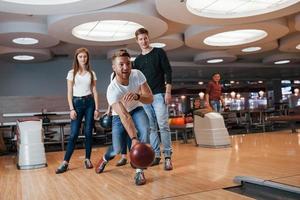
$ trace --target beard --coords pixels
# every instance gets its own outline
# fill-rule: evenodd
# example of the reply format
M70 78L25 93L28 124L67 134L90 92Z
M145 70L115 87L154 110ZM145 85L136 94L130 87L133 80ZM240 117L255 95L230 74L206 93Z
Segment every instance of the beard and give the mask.
M130 73L131 72L125 72L127 73L122 73L122 78L125 79L129 79Z

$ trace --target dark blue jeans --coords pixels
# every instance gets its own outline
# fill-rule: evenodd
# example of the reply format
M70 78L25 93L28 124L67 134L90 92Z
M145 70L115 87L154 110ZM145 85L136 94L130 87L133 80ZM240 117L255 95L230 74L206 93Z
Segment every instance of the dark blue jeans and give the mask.
M128 134L127 133L123 125L119 116L113 116L112 127L112 146L108 147L107 151L104 156L106 161L108 161L114 158L117 154L121 153L122 147L126 142ZM140 142L145 143L149 143L149 135L150 127L148 118L143 108L144 107L139 107L130 112L131 117L137 130L137 135L139 139Z
M129 138L128 134L125 134L125 138L122 139L123 143L122 144L121 150L121 154L127 154L127 148L130 150L132 142L131 141L130 136Z
M73 97L73 105L75 110L77 114L77 118L75 120L71 120L71 132L67 147L66 153L64 159L64 160L69 162L70 159L73 153L75 146L79 133L83 117L85 118L84 125L85 142L86 154L86 159L90 159L91 155L92 141L92 133L94 125L94 116L95 106L94 97L91 95L87 97Z

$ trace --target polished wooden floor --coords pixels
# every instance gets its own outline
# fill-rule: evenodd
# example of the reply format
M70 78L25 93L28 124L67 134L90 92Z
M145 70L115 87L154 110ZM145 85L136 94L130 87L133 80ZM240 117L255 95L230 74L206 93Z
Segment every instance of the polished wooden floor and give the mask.
M148 169L145 173L148 183L143 186L135 186L133 181L134 171L129 165L122 167L114 167L118 158L110 162L103 174L95 174L94 170L83 169L84 150L76 150L71 160L70 169L67 173L57 175L53 172L62 160L64 152L47 153L48 167L34 170L16 170L16 156L0 156L0 200L17 199L33 200L64 199L68 200L87 199L123 199L127 200L136 199L173 199L177 200L188 199L251 199L221 189L236 185L233 181L234 176L251 176L297 186L300 186L300 134L293 134L289 131L231 136L232 148L215 149L195 147L191 139L189 144L173 143L174 153L173 159L174 171L163 171L163 164ZM106 148L94 148L91 160L95 163Z

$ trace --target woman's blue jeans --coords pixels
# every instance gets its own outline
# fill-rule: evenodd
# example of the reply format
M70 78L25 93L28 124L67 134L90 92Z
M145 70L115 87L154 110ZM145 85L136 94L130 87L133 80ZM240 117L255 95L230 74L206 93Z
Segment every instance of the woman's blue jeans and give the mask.
M75 146L79 133L83 117L85 118L84 125L85 142L86 156L87 159L90 159L91 155L92 143L92 133L94 126L94 115L95 107L94 96L90 95L86 97L73 97L73 105L75 110L77 114L77 118L75 120L71 120L71 132L67 147L66 153L64 159L64 160L69 162L70 159L73 153Z
M108 147L107 151L104 156L105 160L109 161L110 160L114 158L117 154L121 153L122 148L127 141L127 135L128 135L123 125L119 116L114 115L113 117L112 126L112 145ZM130 112L133 122L137 130L137 135L139 139L140 142L145 143L149 143L149 121L147 116L143 108L144 107L137 107L137 108Z
M122 139L123 143L121 149L121 154L127 154L127 148L130 150L132 143L132 142L129 136L127 135L129 134L126 134L126 138L124 138Z

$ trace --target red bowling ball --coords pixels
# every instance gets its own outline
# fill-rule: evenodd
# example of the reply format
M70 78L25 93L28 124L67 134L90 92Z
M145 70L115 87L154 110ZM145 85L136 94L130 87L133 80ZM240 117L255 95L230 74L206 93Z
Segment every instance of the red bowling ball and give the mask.
M138 143L131 148L130 153L130 157L131 163L133 166L134 167L143 169L144 168L148 168L146 167L150 166L153 161L155 156L154 152L150 146L150 145L142 143Z

